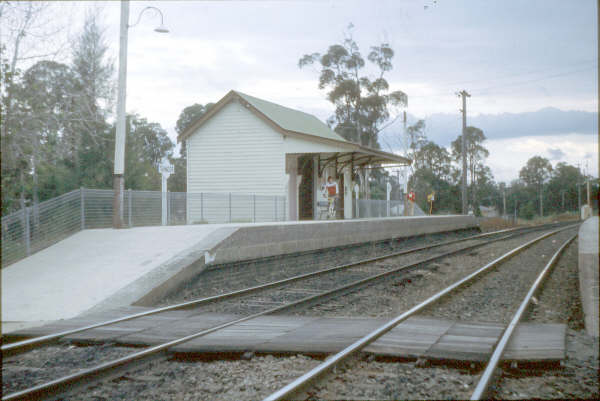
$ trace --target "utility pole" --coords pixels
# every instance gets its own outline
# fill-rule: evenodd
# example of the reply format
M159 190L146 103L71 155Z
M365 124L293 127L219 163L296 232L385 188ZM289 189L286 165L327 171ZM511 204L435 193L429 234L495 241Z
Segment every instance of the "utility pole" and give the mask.
M592 178L586 173L590 172L588 170L588 163L586 160L586 167L584 172L584 176L586 184L587 198L587 204L590 208L592 207L591 200L590 182L590 178Z
M579 182L579 177L578 177L576 185L577 185L578 207L578 211L577 209L578 216L580 216L581 210L581 187L582 183ZM580 165L579 163L577 164L579 175L581 175Z
M587 196L587 203L590 208L592 207L591 198L590 183L590 179L589 176L586 182Z
M114 195L113 200L113 228L123 228L123 202L124 180L125 157L126 135L126 93L127 61L128 29L137 25L140 21L142 14L146 11L152 9L159 13L161 18L161 25L153 31L160 33L168 33L169 31L164 27L162 13L158 8L151 6L146 7L139 13L137 22L129 26L129 0L121 0L120 19L119 52L118 84L117 101L117 112L115 142L115 154L114 159L113 182Z
M503 189L503 216L507 215L506 210L506 196L505 189Z
M403 213L404 217L409 215L408 210L408 202L407 198L408 192L408 181L409 177L408 170L408 166L403 167L403 177L404 181L403 186L403 206L404 204ZM406 111L403 111L403 132L404 138L406 141L406 130L407 120Z
M464 89L456 95L462 97L462 134L461 138L462 170L461 190L462 200L462 214L465 215L468 213L467 208L467 177L466 144L466 98L471 96Z
M125 144L126 136L125 132L126 116L126 83L128 30L129 10L129 0L121 1L120 30L119 61L118 80L117 114L115 147L115 157L113 179L114 198L113 199L113 228L121 228L123 225L123 206L124 172Z

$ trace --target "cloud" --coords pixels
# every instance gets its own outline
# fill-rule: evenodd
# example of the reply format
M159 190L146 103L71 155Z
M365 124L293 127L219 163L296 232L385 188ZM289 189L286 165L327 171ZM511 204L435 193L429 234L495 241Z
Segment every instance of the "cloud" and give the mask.
M589 155L592 162L588 164L593 168L590 172L593 176L598 176L598 154L590 154L589 149L598 147L598 137L595 135L573 134L562 135L534 136L488 140L484 142L484 146L491 152L486 162L490 167L496 181L508 183L517 178L520 170L526 163L528 159L534 156L547 154L557 150L562 154L561 161L575 166ZM559 162L556 159L554 165Z
M594 112L578 111L565 111L554 108L545 108L534 112L491 114L468 116L466 124L481 128L488 139L493 140L508 138L555 135L575 133L590 135L597 135L598 114ZM445 113L436 113L425 117L427 138L443 146L447 146L460 135L462 128L462 122L460 113L451 114ZM398 121L386 130L385 135L395 136L402 131L402 122ZM408 124L414 123L419 117L408 114Z
M557 148L549 148L547 151L547 152L550 156L550 160L552 161L556 160L560 160L564 158L566 155L561 149Z

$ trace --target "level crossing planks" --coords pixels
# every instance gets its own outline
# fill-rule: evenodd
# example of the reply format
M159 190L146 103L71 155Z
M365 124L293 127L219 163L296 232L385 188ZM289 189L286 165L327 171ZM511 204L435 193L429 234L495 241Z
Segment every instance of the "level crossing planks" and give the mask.
M326 353L337 352L386 322L387 318L354 318L269 315L242 322L181 344L171 349L172 352L227 352ZM487 322L467 322L427 317L411 317L364 349L365 353L405 358L423 358L437 360L486 361L505 328L502 324ZM97 328L71 335L65 339L81 342L99 343L108 341L126 345L155 345L207 329L240 317L232 314L202 313L191 310L178 310ZM508 360L547 361L564 359L566 355L566 327L562 324L548 324L520 323L502 359ZM94 319L111 319L123 314L123 309L112 312L103 312L102 316L90 315L54 323L38 328L24 329L14 334L26 336L47 334L62 329L92 323Z

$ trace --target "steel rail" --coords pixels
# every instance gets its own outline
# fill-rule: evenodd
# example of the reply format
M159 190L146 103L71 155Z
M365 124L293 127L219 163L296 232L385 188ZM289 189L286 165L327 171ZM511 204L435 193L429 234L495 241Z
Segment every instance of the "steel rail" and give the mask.
M348 346L336 354L329 357L322 363L301 376L264 399L264 401L273 401L291 398L296 393L309 384L318 377L356 352L362 349L388 332L405 320L459 287L488 270L534 244L550 236L573 227L569 227L555 230L540 236L508 252L492 261L425 300L417 305L406 311L382 326Z
M265 315L279 312L334 295L353 288L357 288L403 270L439 259L458 253L511 237L511 234L497 239L492 239L482 243L472 245L417 261L386 272L382 273L315 295L306 297L296 301L247 316L183 337L147 348L143 350L90 368L84 369L72 374L26 389L3 396L2 400L30 399L38 399L53 396L69 391L73 391L74 387L89 379L97 379L109 371L139 360L158 354L172 347L239 323ZM545 234L544 237L569 228L567 227Z
M506 229L443 242L409 249L348 263L333 267L299 275L288 278L235 291L158 308L80 327L46 335L1 345L1 353L3 357L10 356L26 351L38 345L45 344L62 337L101 327L168 311L182 309L222 300L255 292L300 280L376 261L434 248L505 233L513 231L524 230L528 229L517 228L513 229Z
M471 396L470 400L479 400L485 397L489 386L494 376L495 371L506 348L517 326L530 303L533 296L538 289L548 272L555 264L557 260L564 250L577 236L576 234L565 242L557 251L550 260L539 275L529 290L511 321L505 330L494 351Z

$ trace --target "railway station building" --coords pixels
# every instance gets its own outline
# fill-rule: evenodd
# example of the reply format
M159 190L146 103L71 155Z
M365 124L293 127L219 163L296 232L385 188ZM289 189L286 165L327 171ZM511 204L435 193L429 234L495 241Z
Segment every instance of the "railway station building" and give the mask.
M388 164L409 165L410 160L400 156L347 141L313 115L286 107L232 90L214 105L210 110L181 133L178 140L186 142L187 162L187 223L211 222L218 219L207 210L222 211L222 198L213 194L235 194L241 196L254 197L254 202L248 202L244 210L237 210L236 214L249 222L252 213L260 213L260 196L277 196L282 200L278 211L284 215L284 220L304 220L319 219L317 203L323 200L320 188L329 175L337 180L340 196L340 216L347 219L355 217L353 209L353 190L359 168ZM192 196L201 193L212 194L204 197Z

